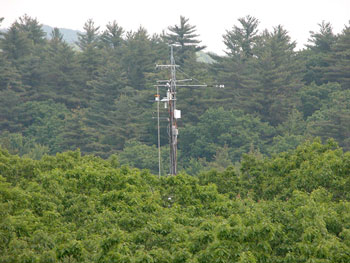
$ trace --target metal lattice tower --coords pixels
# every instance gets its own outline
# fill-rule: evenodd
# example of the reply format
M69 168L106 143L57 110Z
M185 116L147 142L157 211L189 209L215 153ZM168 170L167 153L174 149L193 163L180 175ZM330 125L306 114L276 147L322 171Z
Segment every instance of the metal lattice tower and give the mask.
M177 138L178 132L176 120L178 116L176 115L180 112L176 108L176 67L178 67L175 62L173 51L173 46L171 46L170 64L166 65L157 65L157 67L162 68L170 68L171 75L171 79L166 81L157 81L160 82L167 82L161 85L156 85L158 89L159 86L168 88L167 93L167 97L163 98L161 101L165 103L168 109L169 119L168 117L169 123L168 130L169 140L170 168L170 172L169 170L170 175L177 175ZM158 93L157 95L158 99L158 104L160 99ZM159 106L158 108L158 117L159 115ZM158 141L158 143L158 149L160 146ZM159 130L159 124L158 126L158 132ZM160 174L160 168L159 171Z
M159 176L161 175L160 160L160 144L159 111L159 103L164 101L165 106L168 110L169 117L167 118L169 122L168 128L169 142L170 164L169 175L177 175L177 140L178 134L177 119L181 118L181 111L176 108L176 87L207 87L207 85L192 85L182 84L178 85L177 83L191 81L194 79L188 79L176 80L176 68L179 67L175 62L173 49L173 45L171 45L170 64L166 65L157 65L157 68L163 68L170 69L171 76L170 80L162 80L156 81L160 84L155 85L157 89L156 101L158 102L157 108L158 124L158 147L159 169ZM160 100L159 87L167 87L167 96ZM223 85L216 85L215 87L223 88Z

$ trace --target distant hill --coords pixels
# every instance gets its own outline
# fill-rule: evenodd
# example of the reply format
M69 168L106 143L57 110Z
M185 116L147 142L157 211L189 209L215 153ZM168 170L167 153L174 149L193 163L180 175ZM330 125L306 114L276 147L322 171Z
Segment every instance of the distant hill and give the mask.
M63 38L67 43L71 44L75 44L76 41L78 41L78 33L82 33L81 31L77 30L68 29L64 28L59 28L59 29L63 36ZM42 27L43 31L47 34L47 38L50 39L51 37L51 33L54 28L50 26L46 25L43 25ZM0 32L6 32L7 30L6 28L2 28L1 27Z
M198 51L200 52L197 52L197 61L205 63L212 64L214 61L210 56L208 53L202 51Z
M81 31L69 29L63 28L59 28L59 29L63 36L64 40L68 43L73 44L77 41L78 41L78 33L82 33ZM53 27L47 25L43 25L43 27L42 28L47 35L47 38L49 38L51 37L51 33L53 29Z

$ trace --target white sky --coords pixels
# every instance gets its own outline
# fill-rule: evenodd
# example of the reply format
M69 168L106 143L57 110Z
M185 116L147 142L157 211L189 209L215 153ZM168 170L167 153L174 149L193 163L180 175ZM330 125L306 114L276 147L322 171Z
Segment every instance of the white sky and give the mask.
M136 29L142 24L151 34L160 33L169 26L179 24L180 14L190 19L189 23L196 26L202 44L209 46L206 50L222 54L225 47L222 40L222 35L234 25L238 25L237 19L248 15L252 15L260 20L260 31L266 28L270 30L279 24L283 25L289 32L292 39L298 42L298 48L302 48L307 42L310 30L318 31L317 24L324 20L332 23L335 33L340 33L345 25L349 25L350 15L350 0L227 0L205 1L177 0L173 1L159 0L36 0L0 0L0 17L6 18L0 27L7 27L25 13L32 17L37 18L40 23L56 27L76 29L81 30L86 20L91 18L103 29L108 22L114 20L127 31Z

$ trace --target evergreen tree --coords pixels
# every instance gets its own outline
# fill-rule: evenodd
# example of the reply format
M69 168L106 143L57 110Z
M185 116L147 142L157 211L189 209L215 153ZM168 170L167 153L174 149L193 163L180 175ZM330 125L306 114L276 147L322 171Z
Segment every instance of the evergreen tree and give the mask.
M277 26L272 33L265 31L261 38L259 45L256 48L256 59L254 59L256 73L254 76L258 82L258 86L254 93L254 101L250 105L258 107L256 108L263 121L269 121L272 125L276 125L285 121L286 118L294 106L298 104L296 95L301 85L299 72L300 68L298 61L294 52L295 42L291 42L287 32L282 26Z
M334 138L347 152L350 148L350 105L349 101L350 97L350 93L349 89L344 91L340 91L334 92L329 96L330 98L328 102L324 103L323 107L307 119L307 129L309 133L314 136L319 136L325 140L330 138Z
M100 42L99 27L96 27L94 22L92 19L88 19L83 28L85 32L81 33L78 33L78 40L77 45L82 51L79 55L79 61L86 74L86 81L93 79L98 69L102 64L103 59L99 48Z
M31 40L34 45L43 45L47 42L45 41L46 33L42 30L42 25L38 22L36 18L29 17L26 13L25 15L19 18L18 22L16 22L17 25L19 29L23 32L27 33L27 37Z
M22 134L28 139L30 139L37 144L42 146L46 146L48 149L47 153L54 154L63 150L61 147L61 135L63 131L64 125L65 120L69 113L65 105L56 103L51 99L44 102L27 102L19 106L17 116L17 121L22 124Z
M37 20L25 15L19 18L19 20L14 22L9 29L4 35L4 37L1 42L4 51L4 55L11 61L21 75L21 80L27 96L33 98L33 96L40 98L45 97L38 94L44 94L45 90L42 86L43 73L42 70L42 63L41 63L45 56L45 51L46 39L44 38L45 34Z
M127 84L132 87L138 90L142 90L145 89L146 81L146 75L154 71L157 58L156 55L156 50L153 49L151 38L149 36L146 29L141 27L135 32L128 32L126 37L125 44L122 50L123 54L121 60L122 65L126 72L127 80Z
M124 40L123 39L124 29L116 23L116 21L111 22L107 24L106 29L101 36L101 40L104 45L109 48L115 49L119 48L122 44Z
M48 56L43 60L45 80L44 82L51 98L55 101L65 104L69 108L75 108L78 106L82 106L86 104L82 99L82 95L84 84L83 85L84 77L82 70L78 62L76 53L71 46L64 42L61 34L59 30L56 28L52 31L47 50Z
M331 51L331 48L336 41L336 36L334 35L332 25L328 22L322 21L319 25L318 23L319 28L319 32L310 31L311 35L309 40L308 40L311 44L305 45L312 50L326 53Z
M92 19L88 19L85 23L83 28L85 32L81 33L78 33L78 42L76 43L83 52L87 50L88 49L95 48L98 46L100 39L99 32L99 28L101 27L96 27L94 22Z
M319 31L317 32L310 31L311 35L309 41L310 44L307 45L308 49L301 52L301 56L304 61L305 67L305 72L303 80L308 84L314 82L319 85L326 82L325 76L324 75L325 71L325 67L329 66L328 58L330 54L332 47L336 41L337 37L334 35L333 30L331 24L324 21L319 25Z
M220 90L214 94L214 98L213 103L222 105L226 108L231 109L241 109L247 112L252 113L257 111L257 105L251 102L256 96L255 94L257 89L258 83L254 76L256 71L251 59L243 61L237 56L226 56L222 57L211 54L211 57L216 61L210 67L210 72L217 83L223 84L225 88Z
M20 30L17 23L13 23L7 31L3 34L3 38L1 38L1 46L5 56L10 60L10 61L15 62L26 55L28 55L31 47L31 45L26 33Z
M227 50L226 52L228 56L221 57L213 54L210 55L216 62L211 65L211 71L218 83L223 84L226 88L217 93L217 97L222 104L228 108L243 109L244 111L252 113L257 111L257 108L251 102L255 95L258 83L254 78L255 72L253 61L253 53L259 39L257 34L258 32L257 28L259 23L258 19L248 16L238 19L240 26L234 25L231 31L227 31L223 38Z
M224 43L227 49L226 53L230 56L237 56L243 59L250 58L253 54L253 50L257 40L258 36L258 32L257 28L259 24L259 20L253 17L248 15L248 16L238 19L241 25L240 26L234 26L231 31L226 31L226 33L223 37L224 39Z
M207 161L212 161L219 147L228 147L231 162L238 161L242 153L247 153L249 150L252 144L256 145L262 152L266 152L266 144L268 144L274 133L274 129L266 123L260 121L260 119L244 113L240 110L226 110L222 108L215 109L210 107L200 118L199 122L195 125L192 126L188 125L183 129L181 131L181 136L179 139L179 147L184 156L196 158L206 158Z
M87 127L86 122L87 121L86 116L86 109L73 109L70 115L68 115L65 121L64 126L64 131L60 134L60 138L61 144L59 145L62 149L69 150L76 150L78 147L83 153L87 153L96 151L100 151L100 149L96 149L95 144L98 140L98 135L92 132L91 128Z
M105 66L101 67L98 72L95 80L90 81L88 84L94 95L94 100L90 102L90 106L87 112L87 119L86 124L99 135L99 143L104 144L104 152L99 152L99 156L107 157L112 153L116 151L117 149L116 145L109 139L115 137L116 137L114 126L122 125L116 121L116 106L115 104L121 94L122 91L126 84L126 75L121 66L112 58L107 61ZM120 113L125 115L125 112Z
M55 27L52 31L51 34L51 43L53 43L58 44L63 42L63 35L58 28Z
M1 51L0 56L0 92L4 90L9 89L18 92L24 91L23 90L21 79L21 76L17 69L11 63L5 56Z
M78 61L81 66L82 70L82 84L79 91L81 99L84 105L87 106L89 102L93 99L93 93L89 87L87 83L95 78L99 69L103 64L107 54L101 50L100 45L100 40L99 27L96 27L93 20L89 19L84 25L84 32L78 35L78 40L77 44L80 48L82 52L78 53Z
M332 47L332 51L327 62L329 63L329 67L326 68L325 76L327 80L340 83L344 89L350 89L350 24L345 27L335 43Z
M18 107L22 104L23 100L21 98L19 93L14 91L11 87L6 87L8 88L1 89L0 92L0 106L1 110L0 113L0 128L1 132L7 131L14 132L20 132L21 130L21 125L18 121Z
M182 65L185 61L187 59L191 58L195 58L195 53L202 50L207 47L203 46L200 46L201 41L196 39L199 35L196 32L196 26L193 26L188 23L189 19L182 16L180 16L180 25L170 26L167 29L171 32L163 36L170 44L180 45L180 48L176 48L176 58L178 62Z

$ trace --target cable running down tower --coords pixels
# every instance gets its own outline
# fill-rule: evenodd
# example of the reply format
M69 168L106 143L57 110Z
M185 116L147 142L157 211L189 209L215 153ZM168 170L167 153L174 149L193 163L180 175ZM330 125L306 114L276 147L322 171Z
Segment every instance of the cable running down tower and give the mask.
M182 82L193 81L190 79L176 80L176 69L180 65L176 65L173 52L173 45L171 45L170 64L166 65L158 65L155 67L162 69L170 69L171 76L171 80L162 80L156 81L160 84L155 85L157 89L156 101L158 102L158 108L157 106L158 114L158 143L159 171L159 175L161 174L160 163L160 154L159 123L159 102L164 102L164 105L168 110L169 117L168 118L169 123L168 128L169 144L170 164L169 175L177 175L177 138L178 134L177 119L181 119L181 111L176 108L176 87L207 87L207 85L190 85L182 84L178 85L177 82ZM160 100L159 87L167 87L167 96Z

